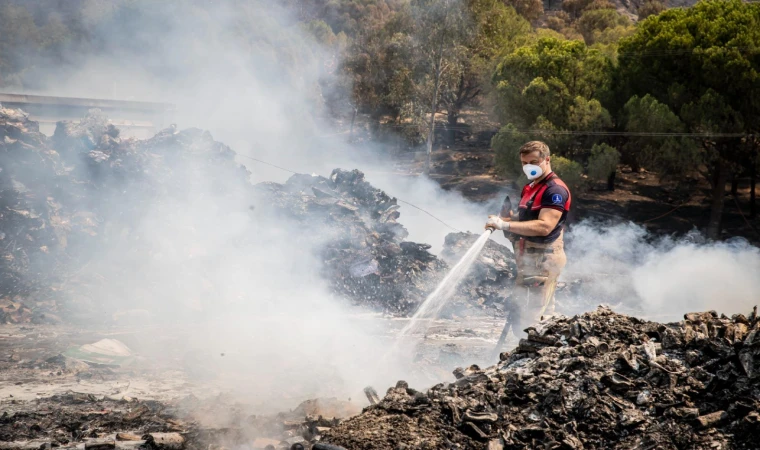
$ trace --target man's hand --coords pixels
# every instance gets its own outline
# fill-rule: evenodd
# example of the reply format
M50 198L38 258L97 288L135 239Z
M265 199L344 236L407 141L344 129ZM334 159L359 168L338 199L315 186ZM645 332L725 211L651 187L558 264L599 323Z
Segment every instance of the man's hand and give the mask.
M509 230L510 224L510 219L508 218L505 220L498 216L494 215L490 215L486 223L485 228L487 230Z
M538 219L534 220L513 222L509 229L510 232L521 236L547 236L554 230L562 216L562 212L555 209L545 208L541 208Z

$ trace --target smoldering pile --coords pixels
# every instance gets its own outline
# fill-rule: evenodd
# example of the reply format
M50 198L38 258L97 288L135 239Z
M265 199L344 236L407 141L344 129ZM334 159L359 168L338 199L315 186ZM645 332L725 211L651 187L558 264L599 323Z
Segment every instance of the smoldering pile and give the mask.
M78 124L59 122L52 139L39 132L39 125L20 110L0 108L0 241L0 287L3 294L0 306L0 322L38 322L57 321L62 309L77 307L76 302L84 302L94 286L108 283L115 291L119 277L107 280L91 267L96 255L116 242L133 254L150 254L134 225L144 216L146 199L168 203L181 199L195 176L211 177L214 181L214 195L222 196L237 193L252 195L248 172L234 160L235 153L228 147L213 140L209 133L196 129L179 131L171 127L146 140L120 138L118 129L109 124L107 119L95 109ZM127 262L133 255L121 253L120 258ZM204 173L196 173L201 166Z
M328 432L324 440L351 449L430 449L453 448L482 449L605 449L614 448L649 449L706 448L724 449L757 448L757 431L760 427L760 321L756 309L748 316L739 314L729 318L713 312L686 314L683 322L666 324L645 321L603 308L573 318L557 317L528 329L528 335L513 352L503 353L498 364L485 369L475 366L455 370L455 382L438 384L426 392L415 391L401 380L380 402Z
M514 254L507 248L493 240L489 240L479 254L468 275L458 287L459 297L473 298L475 303L486 309L504 312L512 306L512 293L516 271ZM465 233L452 233L446 236L441 258L450 265L454 265L478 238L477 234ZM466 303L460 301L460 304L468 307L472 307L472 302Z
M331 398L305 401L291 411L274 415L249 415L238 405L223 398L201 401L193 395L167 402L112 396L100 396L84 393L70 392L36 400L32 404L19 402L8 404L0 417L0 449L7 450L71 449L100 450L198 450L229 448L247 448L253 450L271 450L314 448L324 433L348 416L356 413L355 407L347 402Z
M373 187L366 181L362 172L337 169L327 178L319 176L294 175L285 184L265 183L257 184L257 204L297 222L305 234L296 239L322 239L319 257L324 263L324 276L329 282L333 291L360 304L394 314L403 315L411 313L473 242L477 235L468 233L454 233L447 235L441 259L430 253L430 245L405 241L409 231L397 220L400 216L398 200ZM467 309L502 309L514 276L514 257L510 250L494 242L490 243L444 313L462 312Z
M93 309L109 303L103 293L143 289L149 305L153 278L148 272L144 287L118 284L130 282L128 261L147 261L156 256L139 225L147 209L194 203L188 188L202 180L211 186L203 193L228 205L230 197L253 222L257 215L273 215L294 222L302 232L293 234L323 263L322 275L334 293L355 303L395 315L408 315L446 273L455 253L472 238L468 234L453 234L446 238L447 260L431 255L429 245L406 241L409 232L399 223L400 207L397 200L369 184L360 171L334 170L330 176L293 175L285 184L269 183L251 184L250 173L235 160L235 152L198 128L180 131L173 126L146 140L124 138L96 109L78 123L59 123L52 139L39 132L38 124L20 110L0 109L0 277L0 287L4 294L0 306L0 322L53 322L74 310ZM505 298L514 272L513 257L508 250L492 242L478 265L452 302L447 314L468 309L504 309L499 300ZM215 289L207 279L187 279L182 296L213 295ZM116 253L111 260L125 261L125 267L102 267L103 253L110 250ZM171 250L180 252L190 252L181 245ZM137 303L139 295L133 295L129 303ZM111 271L104 274L92 266Z

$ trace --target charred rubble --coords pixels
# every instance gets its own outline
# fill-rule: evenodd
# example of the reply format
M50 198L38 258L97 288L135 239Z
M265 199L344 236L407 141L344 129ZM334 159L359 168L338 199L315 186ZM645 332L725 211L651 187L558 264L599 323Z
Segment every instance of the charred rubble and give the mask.
M760 428L760 321L756 309L748 316L739 314L729 317L711 312L686 314L680 323L659 324L615 313L604 306L595 311L571 318L556 317L532 327L513 352L502 353L498 364L484 369L475 366L454 370L455 381L436 385L427 391L416 391L402 381L388 391L384 399L328 432L324 440L349 449L431 449L454 448L481 449L684 449L755 449Z
M429 245L404 241L409 232L397 221L400 215L398 201L365 182L363 172L335 169L329 177L302 175L294 175L283 184L263 183L257 185L256 209L297 221L305 232L296 239L319 240L317 257L323 262L323 275L334 292L358 303L391 313L404 314L412 310L446 268L446 264L429 252Z
M139 236L138 223L148 207L146 200L161 206L191 201L187 187L200 180L211 180L211 196L240 199L238 204L250 206L252 216L270 214L296 221L303 231L292 238L303 240L323 264L322 275L334 293L356 304L395 315L408 315L443 276L457 254L474 238L469 234L452 234L446 238L446 251L442 259L431 253L429 245L406 241L408 232L400 222L399 202L366 181L362 172L335 169L329 177L295 174L284 183L251 183L249 172L235 160L235 152L200 129L177 130L174 125L145 140L126 138L95 109L78 123L59 122L51 139L39 132L39 126L20 110L0 108L0 305L0 322L56 322L73 310L93 309L88 293L99 286L101 292L119 291L119 267L107 278L91 270L104 249L119 247L119 259L137 261L151 258L152 251ZM514 272L510 251L492 242L445 314L468 309L500 311L509 281Z
M194 176L203 175L214 179L217 194L252 191L248 172L234 160L235 154L230 148L213 140L209 133L196 129L179 131L171 127L146 140L121 138L117 129L95 109L78 124L59 122L53 137L49 138L39 131L39 126L22 111L0 107L0 281L0 322L56 322L67 307L74 307L72 298L81 299L86 295L69 295L78 288L86 289L102 281L86 267L97 253L119 239L128 240L134 252L146 252L134 231L134 221L142 216L147 198L168 202L181 197ZM201 166L204 174L194 173Z
M490 239L479 254L468 274L457 289L459 297L475 299L471 302L459 302L463 306L471 309L474 304L486 310L504 312L509 309L516 271L514 254L506 247ZM478 238L477 234L459 232L447 235L444 242L444 246L440 256L448 265L454 265L466 252Z
M476 366L455 369L453 382L438 384L426 391L417 391L401 380L380 400L370 387L365 392L373 404L357 415L349 403L335 399L307 401L288 413L253 417L225 399L209 402L190 396L166 403L123 397L102 397L74 392L24 403L9 402L0 417L0 448L33 450L46 448L125 449L215 449L239 447L274 450L319 449L574 449L755 449L760 423L760 319L755 308L749 315L722 316L713 311L686 314L682 322L663 324L645 321L603 308L575 317L555 317L531 327L515 349L501 354L499 364L483 369ZM52 371L61 358L51 358L45 367ZM218 423L207 423L216 416Z
M257 204L301 223L307 235L323 236L318 257L324 262L324 278L329 281L333 291L360 304L393 314L402 315L412 313L418 304L436 285L451 265L455 263L478 237L472 233L451 233L446 238L441 259L429 252L430 245L404 241L409 232L397 220L400 216L398 201L370 185L359 170L347 171L336 168L329 177L302 175L294 175L285 184L263 183L257 185ZM445 313L449 314L469 309L497 311L502 308L514 275L514 256L506 247L490 241Z
M354 413L354 408L336 399L307 400L291 411L272 415L248 415L241 406L223 399L202 401L192 395L170 402L96 396L91 394L73 392L36 400L32 406L25 403L7 405L0 417L0 449L7 450L71 449L102 450L206 450L244 446L253 450L267 450L312 449L320 440L322 435L341 422L346 416ZM218 423L208 423L211 416L219 417Z

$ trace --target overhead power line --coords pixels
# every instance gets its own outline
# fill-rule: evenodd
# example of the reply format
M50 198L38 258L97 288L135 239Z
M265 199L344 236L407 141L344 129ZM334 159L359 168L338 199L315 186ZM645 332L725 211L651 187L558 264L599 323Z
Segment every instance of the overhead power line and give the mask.
M514 133L553 135L606 136L656 137L699 137L706 138L729 137L752 137L757 135L750 133L727 133L719 132L715 133L673 132L644 132L622 131L584 130L556 130L534 129L515 129ZM382 124L381 127L386 128L413 128L420 126L413 124ZM471 130L471 127L464 125L445 125L439 130ZM492 129L482 131L498 132L499 130Z
M729 46L721 47L713 46L715 47L686 49L676 50L657 50L630 52L618 52L618 57L655 56L670 56L692 54L698 53L700 56L708 54L717 50L732 51L738 51L747 54L756 54L760 53L760 48L754 47L733 47Z

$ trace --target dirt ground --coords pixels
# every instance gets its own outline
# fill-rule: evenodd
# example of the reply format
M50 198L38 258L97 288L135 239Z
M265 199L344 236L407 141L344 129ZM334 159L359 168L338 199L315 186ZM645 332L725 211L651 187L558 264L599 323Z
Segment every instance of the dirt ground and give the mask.
M68 447L81 446L88 440L113 438L119 432L141 435L150 432L180 432L197 440L191 448L200 441L222 443L247 443L256 448L265 448L264 443L282 442L291 430L284 430L284 422L308 423L307 416L345 418L359 413L369 402L365 397L310 399L295 385L292 392L279 392L257 398L247 394L246 384L257 383L244 373L235 373L213 360L198 363L199 358L211 355L209 349L197 349L196 354L188 353L182 344L194 330L188 326L119 327L88 329L65 325L4 325L0 330L0 426L0 441L16 442L15 448L38 447L46 443ZM502 319L481 317L437 321L429 327L425 336L410 336L410 344L414 349L415 379L427 379L429 384L449 379L454 368L477 361L490 362L491 350L502 325ZM133 351L135 359L121 366L89 364L61 355L68 349L103 339L118 339ZM392 345L394 336L407 320L374 316L356 316L356 321L364 321ZM389 386L376 386L381 397ZM140 419L124 420L134 414L140 415ZM133 444L119 443L119 449ZM332 422L321 423L326 430ZM316 418L310 424L320 426Z
M255 448L265 448L265 443L279 442L325 431L340 419L358 414L370 402L360 393L345 393L340 379L323 378L320 392L333 392L334 396L319 398L310 395L309 386L294 385L289 392L261 389L269 380L252 378L240 356L212 345L205 347L188 343L198 331L192 324L135 325L131 323L119 326L6 324L0 330L0 441L15 442L10 448L38 448L45 443L68 447L82 447L88 440L113 438L120 432L139 436L151 432L180 432L194 440L187 448L207 448L207 444L251 444ZM455 317L432 321L422 334L412 335L399 344L396 337L409 319L367 313L353 315L348 318L413 362L403 378L421 388L452 380L454 368L477 364L488 366L495 362L494 345L504 325L504 318L491 316ZM102 339L117 339L131 350L133 358L122 364L92 364L70 357L70 350ZM570 314L590 306L559 300L559 312ZM375 387L381 398L396 380ZM512 334L502 350L514 348L519 340ZM559 290L558 298L569 295L569 289L565 286ZM273 368L272 377L287 376ZM126 448L134 443L120 442L118 448ZM308 365L297 369L308 371Z
M250 387L267 380L252 379L245 371L235 372L235 364L221 362L237 356L218 352L218 348L188 348L185 344L194 330L191 325L92 327L64 325L26 325L0 326L0 441L15 443L1 448L39 448L44 445L84 448L85 443L100 439L114 439L118 432L140 437L151 432L178 432L187 438L186 448L206 448L210 445L247 445L255 449L274 443L276 449L283 448L285 442L296 442L304 436L317 436L342 419L358 414L369 402L362 394L313 399L304 386L293 386L292 392L251 393ZM404 379L421 387L452 380L454 369L475 363L487 366L496 362L493 349L504 323L502 318L481 316L433 321L422 335L413 335L399 346L414 363ZM69 349L104 339L117 339L129 347L135 357L126 363L117 365L86 363L64 355ZM363 328L385 340L389 349L396 345L395 337L408 320L368 314L351 318L364 324ZM134 441L118 441L117 448L134 448ZM503 350L517 346L517 338L511 335ZM394 381L388 386L374 386L381 398ZM340 392L340 380L335 380L336 392Z

